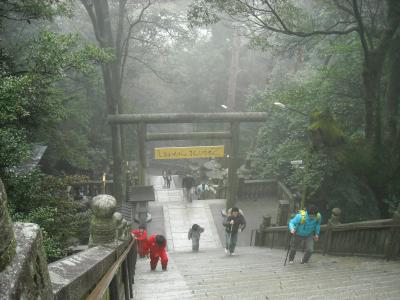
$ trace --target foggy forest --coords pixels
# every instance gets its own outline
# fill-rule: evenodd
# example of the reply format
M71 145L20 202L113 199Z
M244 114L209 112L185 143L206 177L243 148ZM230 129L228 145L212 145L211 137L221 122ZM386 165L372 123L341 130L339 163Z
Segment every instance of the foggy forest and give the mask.
M139 146L136 125L110 126L108 116L121 114L168 114L265 112L267 116L264 122L241 124L237 162L239 167L247 169L245 180L278 180L309 203L316 203L324 215L336 206L342 210L342 223L390 218L400 203L400 25L400 2L395 0L295 0L291 1L219 0L2 0L0 7L0 175L8 195L8 207L12 220L39 224L42 230L45 250L49 262L65 257L71 244L87 243L91 209L86 209L90 194L79 188L90 182L112 180L126 189L126 178L138 184ZM210 160L173 160L157 164L152 149L159 147L209 146L225 144L223 140L172 140L150 141L146 145L147 175L160 175L163 169L174 169L174 175L181 175ZM181 123L150 124L147 133L183 133L225 131L226 123ZM221 168L213 182L223 186L227 184L226 159L216 159ZM196 173L196 185L210 179Z

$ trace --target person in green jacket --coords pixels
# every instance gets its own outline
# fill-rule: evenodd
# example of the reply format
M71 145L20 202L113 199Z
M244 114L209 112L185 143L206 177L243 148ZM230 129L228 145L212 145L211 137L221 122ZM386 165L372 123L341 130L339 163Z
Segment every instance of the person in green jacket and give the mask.
M308 263L311 256L314 250L314 241L318 241L320 233L321 216L316 206L314 205L310 205L307 210L300 210L290 221L288 225L290 233L292 234L291 247L289 257L289 264L293 264L296 251L300 245L302 241L304 241L306 250L303 257L301 261L301 264Z

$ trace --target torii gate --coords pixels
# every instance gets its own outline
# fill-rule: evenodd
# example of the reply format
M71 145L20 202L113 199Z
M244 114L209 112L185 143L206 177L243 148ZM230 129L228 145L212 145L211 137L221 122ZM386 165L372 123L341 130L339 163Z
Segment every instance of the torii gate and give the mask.
M230 150L228 164L228 178L227 207L231 207L236 203L237 197L238 179L237 174L238 164L239 138L240 122L265 122L267 119L267 113L263 112L227 112L225 113L184 113L140 114L121 114L108 116L108 123L112 125L137 124L137 131L139 146L139 169L140 167L139 183L143 185L144 183L146 163L146 157L145 153L146 141L171 140L213 139L224 139L230 141ZM196 123L208 123L206 122L223 123L230 123L229 131L215 132L170 133L147 133L147 124ZM119 195L123 195L122 183L120 186L113 186L117 190ZM117 158L113 155L114 164L118 163ZM118 175L120 179L122 174L114 174L115 179Z

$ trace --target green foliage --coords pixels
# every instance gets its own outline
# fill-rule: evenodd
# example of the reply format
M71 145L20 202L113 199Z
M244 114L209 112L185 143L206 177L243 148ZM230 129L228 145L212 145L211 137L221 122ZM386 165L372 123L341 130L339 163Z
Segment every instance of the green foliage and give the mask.
M341 98L337 96L337 91L351 90L354 81L344 81L355 70L350 67L344 72L340 64L331 67L314 70L314 76L303 77L302 72L288 81L280 83L274 88L253 96L251 103L254 110L268 110L271 114L269 121L265 123L259 136L257 149L253 154L259 174L267 178L275 177L285 182L294 190L302 192L307 186L307 203L314 202L327 214L326 208L340 207L344 212L343 219L348 222L375 218L379 217L376 198L370 186L371 179L367 174L374 174L373 170L376 166L372 153L357 137L362 124L362 117L358 118L358 112L350 117L347 115L356 108L357 93L353 99L351 94ZM309 118L290 110L283 110L271 104L277 101L282 102L289 107L308 114ZM299 168L290 165L290 161L303 159L303 166ZM335 119L336 115L340 123ZM327 112L331 110L334 114Z
M30 151L30 147L27 142L27 138L23 131L12 128L2 127L4 128L0 128L0 171L17 165L22 161L29 155Z
M64 256L66 247L68 247L72 236L83 242L87 242L87 233L89 225L89 215L81 204L68 198L66 192L67 186L79 183L87 179L83 177L76 176L60 177L47 176L35 170L34 172L21 176L10 175L4 178L5 184L9 198L8 202L14 221L18 221L35 223L39 225L43 231L45 248L49 261L53 261Z
M32 20L50 20L54 17L58 15L65 15L70 14L70 1L57 1L35 0L3 0L0 4L0 27L2 18L9 19L19 21L27 21L28 23Z
M5 47L6 51L14 54L7 56L0 73L0 123L2 127L0 131L0 142L2 146L2 168L14 166L21 162L26 156L30 143L38 141L46 144L54 140L58 145L57 152L73 164L88 167L88 161L81 161L87 157L81 154L91 149L87 137L88 128L87 123L92 114L81 112L90 110L87 106L81 107L86 94L68 93L68 82L75 77L89 76L94 77L97 73L96 64L109 61L113 56L109 50L99 49L91 45L84 45L78 35L58 35L45 29L26 41L17 48ZM72 128L61 133L59 125L68 124L74 124ZM18 142L21 148L15 152L15 147ZM93 85L87 80L83 80L88 85ZM50 151L57 147L49 147Z
M330 112L325 111L323 112L312 112L310 120L310 126L308 127L308 131L311 136L311 141L313 149L317 149L323 147L332 147L337 146L343 144L344 140L344 135L343 131L339 128L337 124L333 118Z

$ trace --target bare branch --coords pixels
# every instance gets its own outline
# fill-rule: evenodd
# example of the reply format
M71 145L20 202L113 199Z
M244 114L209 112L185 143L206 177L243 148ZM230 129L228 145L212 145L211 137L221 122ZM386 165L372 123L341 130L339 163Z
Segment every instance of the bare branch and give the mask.
M163 76L159 74L159 72L155 69L147 62L137 57L133 56L129 56L129 58L130 58L137 61L143 65L151 71L156 77L165 82L170 83L177 83L173 81L163 77Z
M369 50L367 42L365 35L365 30L361 15L359 10L357 0L353 0L353 7L354 15L358 25L358 29L357 31L360 37L360 40L362 45L364 57L367 64L368 66L369 60Z
M280 33L291 36L305 37L309 37L319 35L345 35L358 30L358 28L354 26L346 29L340 30L333 30L340 24L344 24L347 22L340 21L335 24L331 25L328 29L322 30L314 30L309 32L297 31L291 30L277 12L267 0L263 1L268 7L272 14L278 22L282 28L272 26L262 19L256 12L258 8L240 0L236 0L248 8L247 12L249 16L253 17L260 23L255 23L266 29L276 33ZM232 17L232 13L228 15ZM250 19L250 22L255 22Z
M120 75L121 81L121 86L122 88L123 75L125 71L125 67L128 53L129 49L129 42L132 36L132 33L134 26L141 22L144 14L147 9L152 5L151 0L149 0L147 4L144 6L142 8L137 19L134 22L130 23L130 24L126 38L123 43L121 47L121 54L122 58ZM126 0L122 0L125 1L126 3Z
M338 8L352 16L354 16L354 13L352 9L348 7L347 7L341 3L337 0L333 0L333 1Z

